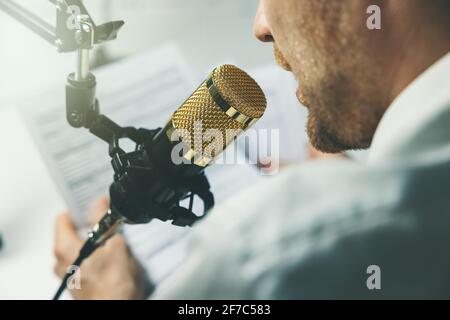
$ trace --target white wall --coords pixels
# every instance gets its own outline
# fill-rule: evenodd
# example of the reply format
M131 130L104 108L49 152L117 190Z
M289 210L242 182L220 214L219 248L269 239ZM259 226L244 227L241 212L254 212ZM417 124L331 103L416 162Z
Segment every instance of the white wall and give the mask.
M174 41L178 43L196 72L200 75L207 72L210 67L226 61L231 61L245 68L250 68L273 60L270 46L258 43L254 38L252 32L252 22L258 0L86 0L85 4L95 20L98 24L111 19L123 19L126 23L117 40L105 46L112 58L121 57L169 41ZM28 93L38 92L49 85L55 83L63 88L66 76L74 67L74 53L58 54L55 49L5 14L0 11L0 106L9 100L13 100ZM55 10L47 0L15 0L25 5L53 24Z

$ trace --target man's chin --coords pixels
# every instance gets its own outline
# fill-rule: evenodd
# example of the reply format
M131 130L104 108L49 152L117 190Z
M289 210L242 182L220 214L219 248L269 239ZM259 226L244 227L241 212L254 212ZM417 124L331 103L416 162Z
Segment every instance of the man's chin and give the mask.
M341 142L336 135L332 134L322 126L314 121L310 115L308 120L307 131L310 141L311 145L320 152L333 154L342 152L354 149L354 147Z

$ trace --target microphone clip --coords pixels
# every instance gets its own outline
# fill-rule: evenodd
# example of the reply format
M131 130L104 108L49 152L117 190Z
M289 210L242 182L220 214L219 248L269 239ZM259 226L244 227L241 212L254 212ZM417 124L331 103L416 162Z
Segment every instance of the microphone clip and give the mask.
M121 213L127 223L144 224L155 218L164 221L171 220L174 225L182 227L190 226L204 217L209 210L214 206L214 197L211 191L209 182L203 171L191 176L184 176L171 173L158 157L153 148L156 143L158 134L163 129L159 128L154 130L127 128L127 134L120 136L128 138L137 143L134 152L126 152L120 148L118 136L114 136L110 149L111 162L114 172L114 181L110 187L111 208ZM193 212L193 203L196 195L203 203L203 211L200 215ZM181 202L186 199L190 200L187 208L182 206Z

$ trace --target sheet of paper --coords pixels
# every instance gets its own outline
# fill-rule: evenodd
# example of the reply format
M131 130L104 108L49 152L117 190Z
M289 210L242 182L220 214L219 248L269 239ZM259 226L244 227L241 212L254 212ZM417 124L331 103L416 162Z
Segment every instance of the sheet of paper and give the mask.
M80 226L86 226L88 219L88 209L95 197L105 195L113 178L113 173L107 151L107 145L84 129L73 129L65 121L64 85L61 86L23 104L21 110L53 177L64 197L75 222ZM156 50L149 51L95 71L97 82L97 94L102 112L123 126L130 125L138 127L153 128L163 126L173 112L193 91L197 86L195 75L189 68L179 50L173 45L168 45ZM126 226L125 233L132 248L149 272L155 283L166 277L182 258L184 239L189 230L154 220L149 225L133 226ZM228 169L221 166L208 168L207 173L218 205L234 191L248 186L259 177L257 170L248 165L227 165Z

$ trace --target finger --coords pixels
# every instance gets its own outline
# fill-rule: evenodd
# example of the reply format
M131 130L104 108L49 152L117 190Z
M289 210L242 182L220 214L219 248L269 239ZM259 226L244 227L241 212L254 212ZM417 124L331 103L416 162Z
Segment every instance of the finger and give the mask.
M106 242L104 247L101 249L104 249L104 252L119 252L124 250L128 250L128 246L124 236L120 234L116 234Z
M64 262L68 262L70 263L75 260L83 243L82 239L78 236L77 231L71 220L68 212L61 214L57 217L55 225L55 231L54 252L55 256L59 261Z
M65 277L68 264L63 263L58 261L58 262L55 263L54 268L54 273L61 279Z
M108 197L104 196L96 200L93 204L90 211L90 221L91 225L93 225L97 224L100 219L104 216L109 208L109 202Z

